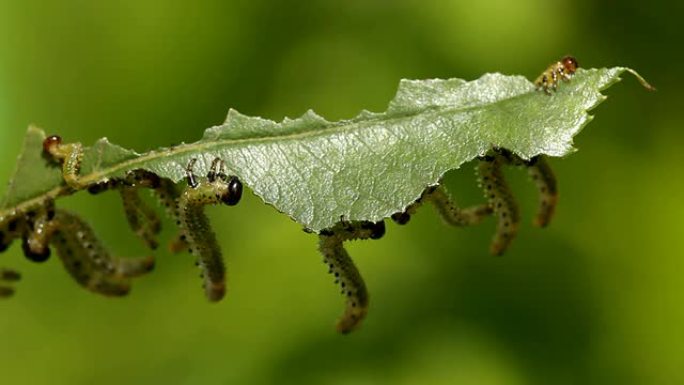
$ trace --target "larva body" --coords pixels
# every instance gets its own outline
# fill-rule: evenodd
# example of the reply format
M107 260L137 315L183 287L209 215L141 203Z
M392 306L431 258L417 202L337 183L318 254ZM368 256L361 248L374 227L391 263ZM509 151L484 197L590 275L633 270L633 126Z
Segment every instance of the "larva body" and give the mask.
M551 90L556 91L558 88L560 81L568 81L576 71L579 65L575 58L571 56L564 56L561 60L550 65L534 82L537 88L549 94Z
M227 177L223 170L223 163L217 158L213 163L205 181L199 181L193 171L196 159L191 160L186 169L188 188L179 196L176 210L177 214L177 223L182 231L181 239L186 242L190 252L198 257L198 265L203 272L205 296L212 302L219 301L225 294L225 268L220 247L212 230L208 219L204 213L204 206L224 203L231 206L238 203L242 194L242 185L236 177Z

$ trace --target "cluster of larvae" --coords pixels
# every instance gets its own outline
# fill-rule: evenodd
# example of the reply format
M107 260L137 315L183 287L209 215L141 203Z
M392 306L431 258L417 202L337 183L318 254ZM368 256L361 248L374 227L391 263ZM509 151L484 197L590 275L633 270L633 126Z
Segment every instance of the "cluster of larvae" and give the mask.
M206 177L199 178L192 172L197 159L190 161L185 170L187 186L183 188L172 181L145 170L131 170L122 178L109 179L85 186L78 180L83 150L79 143L64 144L59 136L50 136L43 143L45 153L61 164L64 180L73 191L87 190L94 195L109 190L118 191L122 198L126 218L132 230L152 251L159 246L156 238L161 229L161 221L155 212L140 196L140 189L150 189L180 229L170 248L174 251L186 250L197 257L197 266L201 269L205 294L210 301L218 301L224 297L226 289L225 265L217 239L204 212L204 206L217 204L236 205L241 199L242 185L238 178L225 173L223 161L218 158L214 160ZM154 258L116 258L110 255L87 224L75 214L56 208L53 199L0 218L0 251L7 249L14 240L21 239L23 252L31 261L40 262L47 260L54 248L67 270L78 284L93 292L109 296L120 296L129 293L131 279L151 271L154 266ZM418 200L390 218L403 226L423 203L431 202L447 224L455 226L476 225L489 216L495 216L498 226L489 250L495 255L502 255L517 234L521 214L503 174L503 167L507 165L526 167L538 190L540 201L534 224L541 227L547 226L552 218L558 197L556 180L546 158L540 155L527 161L502 148L495 148L477 159L477 172L487 203L469 208L459 208L441 184L427 187ZM363 279L344 247L344 242L361 239L380 239L385 233L385 222L341 221L334 226L319 232L319 249L327 266L346 298L346 308L337 325L338 332L347 333L355 329L365 317L369 304L369 296ZM567 57L551 65L536 81L537 88L547 93L558 88L558 80L568 80L578 67L575 58ZM0 268L0 298L13 295L12 284L20 279L19 272Z

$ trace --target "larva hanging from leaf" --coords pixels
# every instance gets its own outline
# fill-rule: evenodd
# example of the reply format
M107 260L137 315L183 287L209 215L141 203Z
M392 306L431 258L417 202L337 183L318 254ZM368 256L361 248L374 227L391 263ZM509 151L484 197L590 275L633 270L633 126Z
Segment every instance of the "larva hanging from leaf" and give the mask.
M225 268L220 247L212 230L208 219L204 213L204 206L223 203L230 206L235 205L240 201L242 194L242 183L234 176L227 176L224 172L224 165L221 159L215 157L205 180L201 180L195 175L193 169L198 159L193 158L186 167L186 178L188 186L181 194L177 202L178 223L182 232L182 240L187 243L190 252L198 257L198 265L202 271L204 282L203 286L207 298L213 302L220 300L225 294Z

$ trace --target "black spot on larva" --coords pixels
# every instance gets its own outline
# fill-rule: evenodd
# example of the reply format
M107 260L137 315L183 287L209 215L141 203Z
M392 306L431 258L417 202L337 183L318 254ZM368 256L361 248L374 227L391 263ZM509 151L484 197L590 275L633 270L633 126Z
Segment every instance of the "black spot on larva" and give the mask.
M356 302L352 302L351 305L352 307L356 307L357 305L357 303Z
M341 284L340 284L342 288L345 288L346 287L346 283L345 282L341 282Z
M12 219L8 224L8 230L12 232L16 230L18 225L17 219Z
M319 234L323 236L333 236L334 234L334 232L328 229L322 229Z
M348 297L351 297L353 293L351 292L353 291L347 291L347 293L346 293Z

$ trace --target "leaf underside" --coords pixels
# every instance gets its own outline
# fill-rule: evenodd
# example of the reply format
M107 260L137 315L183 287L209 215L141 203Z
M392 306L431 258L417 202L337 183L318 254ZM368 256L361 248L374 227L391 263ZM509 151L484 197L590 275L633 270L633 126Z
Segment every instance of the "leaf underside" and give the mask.
M298 119L286 119L280 123L256 117L248 117L231 109L224 124L207 129L200 141L139 154L110 143L104 138L85 150L81 171L82 181L92 183L115 177L123 177L129 170L144 169L177 182L184 178L186 165L193 158L197 158L195 173L205 175L213 159L219 157L225 161L229 173L235 175L259 197L304 226L316 232L332 226L342 219L378 221L402 210L417 199L427 186L436 184L444 174L485 153L493 147L505 148L526 159L539 155L559 157L573 152L572 139L592 117L586 112L607 98L599 92L619 80L619 74L634 71L623 67L610 68L579 70L570 81L560 84L559 90L551 95L535 90L535 86L523 76L510 76L494 73L469 82L460 79L436 80L401 80L397 94L384 113L362 112L353 119L330 123L310 110ZM63 184L59 167L41 157L43 130L30 128L12 180L2 205L0 216L17 207L70 192Z

